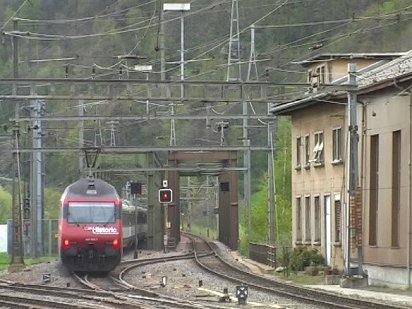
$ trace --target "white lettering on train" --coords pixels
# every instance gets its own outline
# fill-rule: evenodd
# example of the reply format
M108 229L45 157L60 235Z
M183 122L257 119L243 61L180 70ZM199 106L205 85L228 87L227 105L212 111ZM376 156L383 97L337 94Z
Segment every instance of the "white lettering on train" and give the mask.
M94 226L92 227L87 229L87 230L91 230L93 234L119 234L117 228L113 227L108 227Z

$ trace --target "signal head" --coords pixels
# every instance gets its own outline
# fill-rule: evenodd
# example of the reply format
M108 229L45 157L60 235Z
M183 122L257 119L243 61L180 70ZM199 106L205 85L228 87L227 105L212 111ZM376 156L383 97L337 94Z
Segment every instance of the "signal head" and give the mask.
M167 188L161 188L163 189L159 189L159 202L162 203L171 203L172 201L172 190Z

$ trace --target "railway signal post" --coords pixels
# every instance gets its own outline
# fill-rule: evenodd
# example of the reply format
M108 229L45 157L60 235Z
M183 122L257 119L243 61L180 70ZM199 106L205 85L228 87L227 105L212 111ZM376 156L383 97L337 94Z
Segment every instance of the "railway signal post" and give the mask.
M168 181L163 179L162 184L162 188L159 189L158 194L159 203L166 206L167 205L171 203L172 203L173 199L172 194L172 189L168 188ZM164 232L165 230L164 237L164 252L167 252L168 237L168 233L167 230L170 226L170 224L167 220L166 211L164 211L165 215L165 220L164 218L165 226L164 224L165 227Z

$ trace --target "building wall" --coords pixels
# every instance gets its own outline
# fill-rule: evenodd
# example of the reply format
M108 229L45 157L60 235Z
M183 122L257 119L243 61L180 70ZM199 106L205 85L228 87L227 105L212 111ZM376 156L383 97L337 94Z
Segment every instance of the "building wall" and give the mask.
M357 70L360 70L378 61L375 59L353 59L349 61L348 59L338 59L331 62L329 64L331 72L331 80L335 80L343 77L347 75L348 73L348 63L355 63L357 67Z
M348 73L348 63L355 63L358 71L376 62L376 59L353 59L349 61L346 59L335 59L332 61L324 61L309 65L307 69L312 75L317 72L322 72L326 75L324 77L320 78L315 75L315 77L307 77L312 80L308 80L309 83L319 82L320 84L325 83L327 84L332 82L347 75ZM316 70L321 67L325 67L323 71Z
M339 104L329 104L325 103L294 112L292 116L292 180L293 236L294 246L306 245L317 249L326 257L326 250L325 197L331 197L331 210L330 223L331 227L330 266L342 269L343 265L342 246L344 199L343 189L344 181L344 162L332 162L332 130L336 128L342 128L342 158L345 159L345 105ZM323 131L324 143L323 147L324 155L324 163L319 165L314 162L305 167L305 152L304 137L309 134L310 142L310 155L314 149L314 133ZM335 197L340 197L341 203L340 228L341 226L340 241L335 241L335 206L333 201ZM321 232L320 239L316 240L315 203L316 195L320 199L320 218ZM305 201L308 197L310 202L310 237L306 237L305 232L306 222L308 218L305 214ZM300 147L301 159L301 167L297 167L297 137L302 137L302 143ZM301 220L298 220L297 205L299 197L301 201ZM298 234L299 224L301 228L302 236L300 240Z
M363 188L364 210L364 234L363 241L365 269L369 269L374 275L369 274L372 280L382 280L386 278L390 281L408 277L403 276L395 278L391 275L387 278L384 274L393 274L397 268L405 268L407 264L407 258L408 226L410 222L409 214L410 200L409 196L410 184L409 180L410 174L410 114L411 96L397 96L398 90L393 88L392 92L373 93L372 97L361 97L362 101L366 102L364 114L365 120L364 140L366 145L363 160ZM399 236L399 246L393 246L392 241L392 192L392 165L393 131L401 131L400 189ZM370 163L371 149L371 136L378 136L378 175L377 207L376 236L376 245L370 244L371 204L371 197L369 193L371 185L370 177L371 169ZM376 267L385 267L381 273L376 272Z

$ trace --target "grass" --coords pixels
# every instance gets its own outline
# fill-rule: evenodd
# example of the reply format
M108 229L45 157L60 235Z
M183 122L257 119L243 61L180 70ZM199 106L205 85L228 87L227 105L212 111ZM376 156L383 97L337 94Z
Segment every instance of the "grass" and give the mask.
M279 279L282 280L298 284L305 285L315 285L324 284L324 274L322 273L318 273L320 274L314 276L305 274L304 272L300 272L294 273L295 272L290 272L288 277L282 273L278 273L274 272L274 276Z
M2 253L4 252L0 253L0 271L1 271L7 268L9 264L9 257L7 253Z
M33 259L34 258L25 258L23 263L27 266L33 265L41 263L45 263L54 261L58 261L58 257L55 256L51 257L41 257ZM10 258L8 254L6 253L0 253L0 271L2 271L8 268L10 263Z
M215 229L209 228L209 237L207 234L207 227L200 226L196 225L192 225L191 228L191 233L196 234L194 235L206 236L211 239L217 239L217 233ZM185 227L185 231L188 231L188 229L189 228Z

